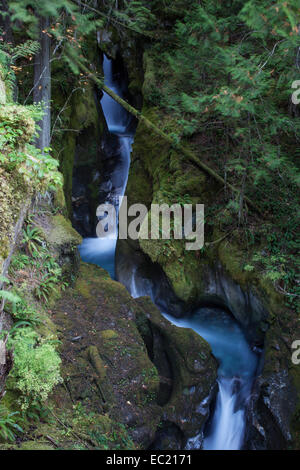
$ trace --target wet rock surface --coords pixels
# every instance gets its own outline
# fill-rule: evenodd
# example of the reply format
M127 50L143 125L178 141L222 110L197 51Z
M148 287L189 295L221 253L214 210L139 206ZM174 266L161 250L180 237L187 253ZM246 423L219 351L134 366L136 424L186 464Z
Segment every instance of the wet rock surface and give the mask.
M173 325L161 315L159 311L152 303L148 297L140 297L136 302L144 307L137 317L137 324L147 346L149 354L157 368L160 378L159 402L164 405L162 414L168 433L163 426L153 445L157 445L165 431L170 438L170 429L174 431L175 435L180 435L185 443L187 439L198 434L203 427L208 417L208 410L211 399L211 392L215 385L217 374L217 362L212 355L210 345L192 330L187 328L179 328ZM200 405L206 402L205 409ZM145 317L143 310L147 312Z
M132 269L124 260L128 254L137 260L144 255L165 274L167 281L159 285L169 285L188 310L200 305L213 305L229 310L244 328L253 351L265 351L258 372L260 378L256 382L256 389L251 398L252 404L249 409L249 418L265 436L257 443L253 435L245 445L249 447L257 445L260 448L276 448L276 434L280 445L286 448L299 448L300 436L299 420L300 398L300 368L291 363L291 343L300 337L299 323L293 310L288 307L285 296L278 292L274 283L267 279L258 271L248 271L243 268L251 255L235 234L229 236L216 221L214 227L206 226L205 239L207 245L202 252L186 252L183 241L175 240L168 244L163 240L140 240L135 244L130 241L119 241L117 247L117 275L120 280L127 278L125 285L130 282ZM142 202L150 209L151 203L175 203L175 198L188 192L193 202L202 203L208 208L215 204L218 189L208 177L196 169L192 169L159 138L149 134L143 123L139 123L134 142L131 166L126 193L129 203ZM154 123L164 122L164 116L156 109L152 108L147 101L147 88L151 81L151 65L145 60L144 106L143 113ZM173 310L172 315L180 318L183 310L179 308L177 312ZM170 299L167 289L163 288L165 298ZM283 376L285 385L282 390L277 384L282 383ZM269 396L272 382L274 386L274 392ZM286 403L280 391L284 390ZM171 116L166 124L171 126ZM142 275L147 278L147 268ZM277 424L268 426L268 422ZM273 432L278 427L278 433Z

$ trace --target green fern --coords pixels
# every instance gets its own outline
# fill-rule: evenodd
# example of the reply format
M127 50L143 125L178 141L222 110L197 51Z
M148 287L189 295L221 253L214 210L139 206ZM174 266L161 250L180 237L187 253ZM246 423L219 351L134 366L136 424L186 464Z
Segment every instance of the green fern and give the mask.
M20 414L17 412L10 412L5 406L0 404L0 435L4 440L12 442L15 440L17 434L19 433L23 433L23 430L16 421L16 416Z
M15 305L16 304L20 302L21 302L21 298L17 295L9 291L5 290L0 290L0 298L1 298L5 300L10 302Z
M27 225L25 229L23 231L23 239L22 241L25 245L28 252L32 255L33 253L38 251L39 247L42 243L43 242L42 237L41 239L42 234L40 229L31 225Z
M14 62L17 59L22 58L26 58L30 56L35 55L39 52L40 48L39 42L31 40L29 40L24 43L22 43L13 48L11 52L11 58Z

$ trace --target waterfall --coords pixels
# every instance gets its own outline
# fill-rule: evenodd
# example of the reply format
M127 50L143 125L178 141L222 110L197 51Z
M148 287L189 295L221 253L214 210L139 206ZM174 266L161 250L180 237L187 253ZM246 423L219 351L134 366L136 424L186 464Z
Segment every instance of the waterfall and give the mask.
M237 408L239 395L236 387L240 386L239 380L235 378L228 378L220 377L218 381L219 391L217 397L216 406L212 422L211 430L211 434L204 439L204 449L209 450L213 450L217 449L222 450L237 450L241 448L243 441L245 426L245 412L243 408L235 409Z
M111 133L120 134L125 134L129 120L129 117L127 111L115 101L105 92L103 92L103 96L101 100L101 104L108 128ZM122 98L124 98L122 87L122 83L113 76L112 65L112 60L108 59L106 55L104 55L103 63L104 81L105 85L106 85L119 96Z
M130 156L133 139L133 134L127 130L131 121L131 117L127 111L118 103L112 99L109 95L104 92L101 100L101 104L108 128L109 132L113 134L117 137L119 145L119 159L108 179L104 184L106 188L106 194L103 203L109 203L114 205L117 216L119 209L119 202L124 195L128 177L130 162ZM115 275L115 252L118 233L117 226L114 234L104 238L85 238L79 248L80 254L83 261L99 265L108 271L113 279ZM113 71L112 61L104 55L103 64L104 78L105 84L117 94L124 99L122 81L116 76L114 76Z
M258 364L258 357L251 349L240 326L228 313L219 308L198 308L191 316L180 319L175 319L169 315L163 314L166 318L179 327L191 328L210 344L214 355L219 360L218 379L218 391L214 413L204 437L203 448L209 450L239 450L243 443L245 428L245 410Z

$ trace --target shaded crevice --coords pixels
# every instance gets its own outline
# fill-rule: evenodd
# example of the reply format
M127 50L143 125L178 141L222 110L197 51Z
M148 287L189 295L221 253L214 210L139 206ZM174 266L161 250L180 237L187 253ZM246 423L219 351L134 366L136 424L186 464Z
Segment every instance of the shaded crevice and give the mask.
M100 184L101 166L101 150L100 146L94 138L94 129L92 125L90 127L81 132L76 141L75 157L74 161L72 191L73 227L84 237L88 236L92 236L95 231L96 223L96 217L95 217L98 199L97 188Z
M163 336L156 328L152 327L153 335L153 349L154 353L153 362L157 369L159 374L160 380L158 397L157 402L161 407L167 404L171 398L174 386L174 376L170 359L169 360L168 354L164 345L164 340Z
M91 236L95 233L96 221L96 211L98 200L98 189L101 179L103 165L103 161L105 157L105 150L102 143L103 135L106 135L108 132L100 104L103 93L94 87L94 101L98 116L97 123L93 122L87 127L80 130L76 137L74 157L72 172L72 226L84 237ZM80 122L80 115L76 117Z
M274 418L274 415L270 411L263 401L263 397L261 393L256 403L255 410L255 414L257 415L259 424L261 428L262 432L259 432L258 429L252 426L251 427L247 437L246 443L247 447L253 450L283 450L287 449L287 443L286 439L281 431L280 427Z
M177 425L171 422L167 421L160 422L160 427L156 432L154 440L147 450L180 450L184 448L185 438L183 433Z
M103 96L103 92L95 88L94 93L95 104L98 115L98 125L92 124L78 133L76 140L74 160L72 171L72 223L74 227L84 238L89 237L96 237L96 228L98 221L96 214L97 207L102 203L106 202L112 189L111 175L120 164L122 158L121 154L119 137L109 131L103 112L101 104L101 100ZM121 56L117 54L116 59L112 61L112 69L113 77L119 85L122 94L127 101L131 103L133 99L128 90L128 74ZM137 121L133 116L129 116L128 124L126 132L131 133L135 132Z
M157 399L157 405L163 406L167 404L172 396L174 381L174 376L172 370L172 366L165 347L163 335L159 331L159 330L152 325L150 321L144 318L142 320L138 318L136 321L137 327L140 333L146 347L148 356L158 371L160 381L159 384L159 389Z

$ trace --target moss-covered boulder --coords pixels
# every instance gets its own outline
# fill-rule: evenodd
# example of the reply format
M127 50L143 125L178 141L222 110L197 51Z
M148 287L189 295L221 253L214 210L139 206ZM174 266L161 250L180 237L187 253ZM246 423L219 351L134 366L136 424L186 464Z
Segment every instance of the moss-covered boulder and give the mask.
M79 256L77 247L81 244L82 238L72 226L70 220L61 214L47 216L42 218L36 216L36 222L42 232L50 251L55 255L63 269L63 273L68 276L77 271L79 260Z
M47 239L50 244L63 250L69 249L73 249L83 241L81 237L72 226L70 221L60 214L51 217L49 230L47 235Z
M114 422L126 427L134 443L145 448L153 440L161 415L161 409L157 402L159 383L157 370L149 358L145 345L135 323L136 314L140 308L122 285L111 279L106 271L96 266L81 263L77 279L74 285L67 290L52 309L53 319L57 326L59 337L62 342L61 353L63 360L62 371L66 387L58 389L54 399L59 407L66 408L71 407L75 403L80 403L88 413L93 413L99 416L107 416Z
M210 347L206 341L190 329L176 327L164 318L148 297L142 297L136 300L142 308L137 317L138 328L144 339L151 357L158 370L160 378L160 393L159 400L163 407L163 421L174 424L181 432L183 439L182 445L187 438L194 436L200 432L209 415L209 405L213 395L217 374L217 362L212 355Z

